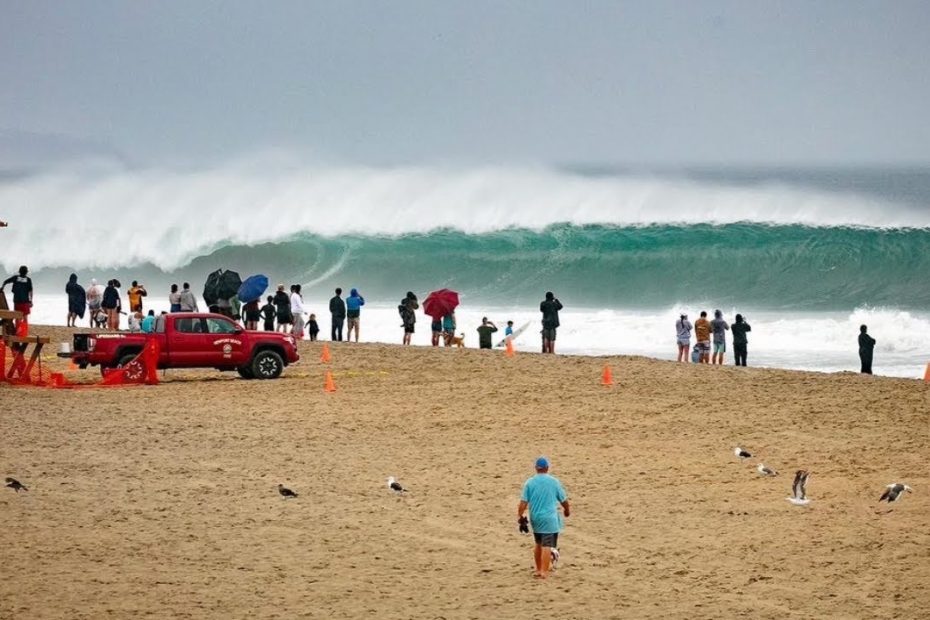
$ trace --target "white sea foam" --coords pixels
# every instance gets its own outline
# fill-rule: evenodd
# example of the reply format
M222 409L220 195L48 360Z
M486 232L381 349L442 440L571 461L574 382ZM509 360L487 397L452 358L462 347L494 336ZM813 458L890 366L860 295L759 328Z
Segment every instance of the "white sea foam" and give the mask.
M345 234L384 235L425 232L445 227L476 234L513 227L537 229L556 223L621 225L719 223L743 221L820 226L930 227L930 216L901 204L891 204L870 197L779 186L729 186L715 183L642 176L591 177L546 169L508 168L458 170L446 168L387 168L304 166L278 160L270 163L237 163L209 170L182 172L162 170L122 171L91 169L62 170L0 183L0 217L11 222L0 238L0 262L6 272L25 262L35 271L46 267L113 268L151 263L168 271L183 266L196 257L226 245L249 245L286 239L300 232L329 236Z
M750 365L828 372L859 370L857 338L860 324L867 324L871 335L877 340L874 369L879 375L920 378L930 358L930 314L920 314L889 309L863 309L850 312L788 313L744 312L753 328L749 334L748 357ZM557 351L564 354L600 355L640 355L664 359L675 359L677 353L674 325L681 311L688 312L693 323L702 307L712 314L713 308L701 303L685 303L675 307L649 311L578 309L563 309L557 343ZM517 340L518 351L540 351L539 313L536 308L472 307L466 298L457 311L458 331L466 334L466 346L477 347L477 329L483 315L497 323L501 336L507 320L514 320L516 327L530 321L531 325ZM396 305L369 299L363 311L361 332L363 341L400 343L402 332ZM67 307L66 295L37 295L32 321L43 324L64 324ZM328 297L311 290L305 300L310 311L317 314L324 340L329 338ZM420 314L413 344L427 346L430 339L429 318ZM168 309L167 299L151 296L146 301L146 307L159 311ZM728 334L727 364L733 363L732 340ZM724 307L725 317L732 322L735 311Z

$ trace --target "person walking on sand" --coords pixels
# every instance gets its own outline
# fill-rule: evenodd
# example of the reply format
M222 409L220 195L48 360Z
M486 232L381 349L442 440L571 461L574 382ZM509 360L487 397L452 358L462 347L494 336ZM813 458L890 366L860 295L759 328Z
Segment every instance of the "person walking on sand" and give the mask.
M859 355L861 363L861 373L866 374L872 374L873 353L876 340L867 334L867 325L861 325L858 339L859 349Z
M355 335L355 342L359 342L360 312L361 307L365 304L365 300L358 292L356 288L352 288L349 296L346 301L346 315L348 324L348 328L346 340L350 341L354 329Z
M415 332L415 328L416 316L415 312L419 307L418 299L413 292L408 291L404 299L402 299L398 307L399 314L402 320L402 327L404 331L402 342L403 345L410 345L412 336Z
M737 366L747 366L747 338L746 333L751 331L751 327L741 314L735 314L735 323L730 327L733 334L733 343L735 362Z
M542 327L543 353L547 353L554 354L556 335L556 330L560 325L558 313L563 307L559 300L555 298L552 292L545 293L545 300L540 303L540 310L542 314Z
M487 317L482 317L482 325L477 328L479 336L479 349L492 349L493 345L492 340L492 334L499 330L493 322L489 321Z
M67 319L67 327L77 327L76 322L77 318L83 318L86 305L86 290L77 282L78 278L76 274L72 273L69 278L65 291L68 297L68 301L69 309Z
M699 359L700 363L709 363L710 342L711 338L712 330L710 323L707 319L707 311L701 311L699 319L694 324L694 330L696 341L695 349L699 350Z
M725 331L731 329L729 325L723 318L722 310L717 309L715 312L715 318L711 322L711 326L713 333L713 363L719 365L723 365L726 348Z
M690 344L692 325L688 319L687 314L682 313L679 319L675 324L677 337L678 353L677 362L687 362Z
M180 312L198 312L198 306L196 297L190 288L190 284L184 281L182 290L179 298Z
M529 507L529 521L533 531L535 545L534 547L535 577L547 579L551 566L552 551L558 549L558 537L564 521L558 511L558 504L562 506L564 517L570 517L570 507L567 495L560 481L549 474L550 462L546 457L542 456L535 461L536 474L527 480L524 484L517 512L518 522L522 527L525 523L525 514Z
M330 299L329 308L331 315L331 341L343 341L343 329L346 316L346 306L345 302L341 297L343 290L336 287L334 296Z

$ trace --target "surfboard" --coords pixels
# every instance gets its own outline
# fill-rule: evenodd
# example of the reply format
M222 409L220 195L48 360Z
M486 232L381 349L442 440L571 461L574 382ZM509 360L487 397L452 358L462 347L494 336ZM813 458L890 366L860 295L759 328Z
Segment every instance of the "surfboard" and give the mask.
M531 322L527 322L515 329L511 337L515 339L519 336L530 326ZM506 338L503 339L494 346L501 348L505 346L506 342Z

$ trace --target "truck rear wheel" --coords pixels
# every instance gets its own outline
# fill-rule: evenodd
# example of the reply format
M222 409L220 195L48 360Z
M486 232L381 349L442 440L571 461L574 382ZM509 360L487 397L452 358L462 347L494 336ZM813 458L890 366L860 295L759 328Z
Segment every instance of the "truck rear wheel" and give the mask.
M237 367L237 371L241 378L246 379L254 379L255 377L252 367L248 365Z
M255 378L262 379L274 379L280 376L284 368L283 360L279 354L271 350L263 350L258 352L252 360L251 369Z

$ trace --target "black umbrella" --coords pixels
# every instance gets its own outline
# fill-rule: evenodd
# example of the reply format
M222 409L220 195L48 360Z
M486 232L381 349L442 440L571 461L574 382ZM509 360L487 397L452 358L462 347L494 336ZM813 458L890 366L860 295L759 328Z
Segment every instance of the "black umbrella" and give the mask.
M236 295L242 283L240 276L236 271L219 269L208 275L204 288L203 297L209 307L215 305L219 299L228 300Z

